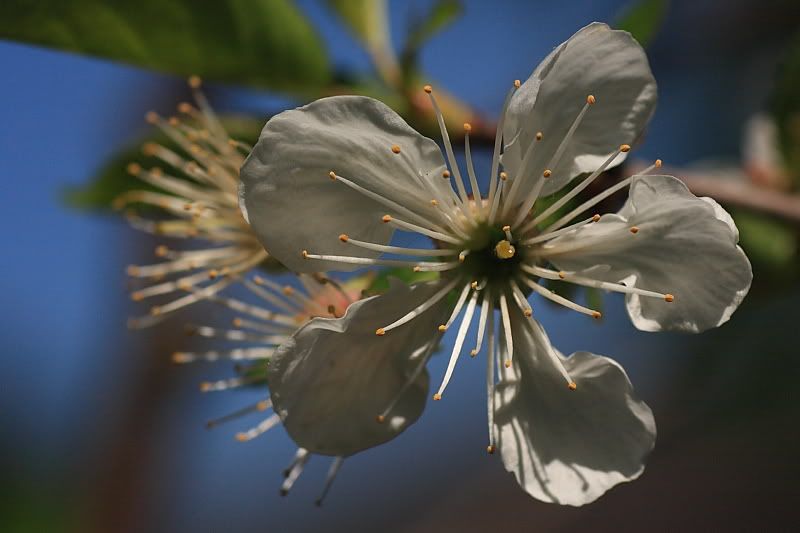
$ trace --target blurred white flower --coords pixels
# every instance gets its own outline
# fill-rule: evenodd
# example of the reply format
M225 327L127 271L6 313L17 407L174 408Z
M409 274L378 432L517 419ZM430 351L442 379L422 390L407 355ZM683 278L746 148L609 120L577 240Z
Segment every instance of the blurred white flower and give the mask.
M514 82L499 122L487 195L481 195L471 158L469 124L465 124L466 167L470 193L459 169L432 88L425 86L439 121L449 170L436 143L420 135L384 104L366 97L332 96L270 119L242 169L241 207L262 243L280 261L296 271L351 269L367 266L399 266L442 273L439 281L420 283L359 302L341 319L318 319L305 326L277 351L270 364L269 380L274 405L295 440L310 451L333 454L356 446L371 423L370 408L380 422L397 415L397 400L385 394L382 381L372 379L369 362L384 350L391 351L398 365L417 365L406 381L415 385L440 334L457 323L458 331L445 374L434 399L441 400L476 314L478 328L471 355L478 354L487 336L488 451L499 449L505 465L527 492L544 501L578 506L594 500L615 484L638 477L657 434L651 411L635 394L621 366L608 359L584 351L565 357L551 347L527 300L532 293L597 319L600 313L550 291L539 280L549 279L623 293L633 325L644 330L702 331L726 322L749 289L752 273L731 217L711 199L694 197L675 177L648 174L660 161L639 175L632 176L558 217L563 208L605 170L621 162L652 116L657 90L644 52L629 34L595 23L585 27L551 53L524 84ZM361 361L345 379L322 380L335 358L320 355L335 343L348 360ZM591 215L591 209L607 196L629 187L628 200L617 214ZM430 237L433 248L408 248L389 245L394 229ZM539 198L564 188L575 176L589 175L547 208L536 205ZM341 394L361 401L336 402ZM458 295L454 306L447 297L454 290ZM499 310L499 326L495 332L495 310Z
M198 107L182 102L177 108L183 118L173 117L165 119L152 112L146 114L147 121L157 126L183 153L178 153L160 144L148 143L143 146L143 154L161 160L169 169L157 167L146 169L135 163L128 164L128 171L150 187L127 192L115 200L115 208L127 208L127 218L135 228L164 237L186 241L184 249L176 250L164 245L157 246L155 254L163 261L147 265L131 265L127 271L131 277L148 281L146 286L133 291L131 297L136 301L167 295L179 295L151 308L149 316L130 320L131 327L148 326L181 309L219 292L233 282L237 276L246 273L267 259L268 255L242 217L238 207L239 169L250 147L238 141L232 140L200 91L200 79L192 76L189 80ZM139 213L138 207L147 207L143 215Z

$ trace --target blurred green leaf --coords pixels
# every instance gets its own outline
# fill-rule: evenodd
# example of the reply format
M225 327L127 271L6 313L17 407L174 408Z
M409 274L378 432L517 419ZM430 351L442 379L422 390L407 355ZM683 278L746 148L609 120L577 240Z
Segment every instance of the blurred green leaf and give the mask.
M370 295L379 294L384 292L389 289L389 277L398 279L409 285L415 283L424 281L435 280L439 278L438 272L414 272L411 268L397 267L398 268L387 269L379 272L365 292Z
M415 53L431 38L441 31L455 20L459 16L463 13L463 4L458 0L438 0L427 14L427 15L414 23L408 37L406 49Z
M4 0L0 6L0 37L130 63L138 66L186 76L194 74L211 79L285 90L306 90L310 86L321 86L329 82L330 72L323 44L303 15L290 0L220 0L200 3L189 0L119 0L112 2L97 0Z
M387 0L327 0L330 6L347 25L354 34L362 43L370 55L375 66L384 82L390 86L396 86L400 83L398 62L392 46L388 14Z
M775 269L791 267L796 256L797 248L796 236L792 229L768 216L742 211L733 213L740 232L740 244L754 263Z
M775 85L771 99L771 105L772 113L778 127L780 148L783 156L796 189L800 189L800 100L796 97L800 91L800 32L795 37L793 42L787 49Z
M65 202L71 207L90 210L110 210L113 200L125 192L135 189L142 190L153 190L152 188L128 173L126 169L129 164L135 162L146 168L163 164L160 160L144 155L140 148L145 142L154 142L169 148L177 153L182 153L181 149L161 132L156 132L144 139L134 147L122 151L108 162L100 171L96 177L85 185L69 188L64 193ZM231 138L252 144L257 141L262 124L260 120L241 117L220 117Z
M667 11L668 4L668 0L640 0L633 3L617 20L616 28L630 32L637 41L644 47L650 44L660 28L662 24Z

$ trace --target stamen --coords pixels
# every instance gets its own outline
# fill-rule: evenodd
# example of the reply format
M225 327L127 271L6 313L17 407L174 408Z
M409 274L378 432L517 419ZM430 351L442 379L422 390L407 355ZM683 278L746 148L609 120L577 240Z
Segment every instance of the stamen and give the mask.
M255 377L238 377L236 378L232 378L208 382L202 382L199 387L201 392L217 392L241 387L262 380L261 378Z
M243 360L261 360L270 358L274 352L274 348L262 348L242 348L225 351L189 352L175 352L172 356L172 361L177 364L182 364L195 362L199 361L214 362L221 360L232 360L236 361ZM282 336L284 342L289 336ZM281 344L277 342L276 346Z
M381 252L403 255L431 257L454 255L458 254L457 250L448 248L438 249L427 249L409 248L372 243L351 238L345 234L343 234L338 237L343 242L363 248Z
M487 451L492 454L495 448L494 433L495 388L495 361L497 348L496 344L494 322L494 313L490 312L487 317L487 328L488 332L487 351L487 363L486 374L487 396L488 443Z
M452 244L460 244L459 240L444 233L432 230L398 219L387 214L382 217L382 221L405 230L418 233L429 237L433 239Z
M577 304L559 295L540 285L532 280L527 278L523 278L522 281L536 292L548 299L569 308L597 319L601 318L601 312Z
M586 188L590 184L622 153L630 151L630 145L621 145L618 149L611 153L604 163L578 185L563 196L525 225L521 231L524 233L546 219Z
M515 80L513 86L508 92L504 101L496 129L496 133L490 173L490 181L489 190L487 198L487 203L490 207L494 205L495 194L499 194L498 187L498 175L500 152L502 146L503 130L505 120L509 104L512 97L519 85L519 80ZM490 222L493 222L491 214L489 215ZM502 174L499 178L503 179Z
M577 207L562 217L543 231L545 233L553 231L558 229L581 213L595 205L616 192L628 186L631 182L634 176L630 176L613 186L600 193Z
M254 404L237 410L217 418L209 420L206 424L207 429L211 429L222 424L242 417L252 413L265 411L271 407L271 400L268 398Z
M470 353L471 357L475 357L479 353L482 346L487 321L487 317L490 311L490 291L487 290L483 298L481 305L481 312L478 324L478 328L476 346Z
M454 368L462 349L465 338L473 316L479 292L475 291L470 299L460 325L455 343L448 364L443 380L437 392L440 399L449 382L453 374Z
M429 96L440 130L448 161L454 176L454 180L460 196L461 204L463 210L468 220L472 220L471 212L466 205L468 201L468 198L463 180L458 165L444 120L444 118L432 90L430 92L426 91Z
M513 342L511 325L510 321L510 317L507 300L505 293L501 292L499 300L500 300L501 315L505 341L506 345L506 354L507 358L504 363L506 368L510 368L512 363L513 355Z
M235 439L241 442L245 442L253 439L263 434L280 423L280 418L277 414L273 414L256 426L244 432L236 433Z
M333 180L341 182L360 193L382 204L398 213L401 213L408 218L417 222L427 228L440 232L445 231L442 227L432 223L429 219L421 216L395 202L359 185L348 179L337 174L333 171L329 171L329 175Z
M434 295L412 310L399 319L384 327L376 329L376 335L382 336L387 332L400 326L412 320L430 308L437 303L449 293L456 285L460 280L460 278L456 278L436 292Z
M476 175L473 164L470 146L470 133L472 128L469 123L464 123L464 130L465 134L464 141L465 156L468 175L473 198L476 204L476 209L481 210L481 195L478 184Z
M448 270L456 267L459 263L441 262L422 262L402 260L386 259L377 259L349 256L344 256L321 254L311 254L304 250L302 255L306 259L312 259L336 262L347 264L377 265L386 266L412 267L421 271L435 271Z
M451 325L460 312L471 288L471 284L467 283L463 288L460 294L453 310L450 316L445 324L439 326L439 331L443 332Z
M592 217L552 232L544 233L521 242L522 245L530 245L550 240L565 233L572 231L577 228L588 224L596 222L600 219L600 215L593 215Z
M524 316L530 318L532 315L532 309L528 303L526 298L524 294L519 287L517 283L513 279L509 279L509 284L512 290L512 293L517 304Z
M310 457L310 455L307 450L300 448L297 453L293 462L280 489L281 496L286 496L302 472Z
M509 242L513 240L511 232L511 226L507 225L502 227L502 229L505 234L506 238Z
M319 497L316 499L315 504L318 507L322 505L323 501L330 489L343 463L344 458L340 456L336 456L333 460L327 474L323 489Z
M507 196L505 197L503 213L507 215L509 209L516 205L515 199L518 190L522 183L530 165L535 148L543 138L540 131L535 136L535 141L531 143L526 150L519 168L518 174L514 178ZM541 188L543 184L542 179L537 179L529 195L538 196L538 192Z

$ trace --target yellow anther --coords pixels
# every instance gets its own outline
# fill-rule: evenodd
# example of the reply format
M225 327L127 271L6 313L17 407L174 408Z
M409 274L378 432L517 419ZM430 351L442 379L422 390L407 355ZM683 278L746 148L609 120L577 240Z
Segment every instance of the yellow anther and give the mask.
M521 84L520 80L519 79L515 79L513 84L515 88L520 88Z
M664 298L666 302L673 302L675 298L674 295L668 293L664 295Z
M399 154L401 151L401 149L399 145L392 145L391 150L394 154Z
M199 384L199 388L201 392L209 392L213 387L211 383L209 382L202 382Z
M132 292L130 296L133 301L140 301L144 298L142 294L139 292Z
M596 222L600 220L601 216L598 214L594 214L592 217L592 222Z
M510 360L506 360L504 363L505 368L510 368L512 365L512 361Z
M600 319L602 316L602 314L598 311L592 311L592 312L591 316L596 319Z
M209 279L214 279L218 277L220 272L215 269L212 269L207 272Z
M442 396L441 394L437 393L433 395L433 400L437 401L441 400Z
M146 156L153 156L157 152L159 148L157 144L150 142L146 143L142 146L142 153Z
M234 327L238 328L242 327L243 323L243 321L242 319L237 317L233 319L232 323Z
M503 171L504 172L500 172L499 176L502 181L506 181L508 178L508 177L507 173Z
M512 258L515 254L515 247L507 240L500 240L495 247L495 253L499 258L504 259L508 259Z
M439 202L435 199L433 199L430 201L431 205L435 207L439 205Z
M287 295L288 296L293 295L295 291L294 290L291 286L284 286L282 289L283 294Z
M384 328L378 328L377 330L376 328L375 334L378 336L383 336L385 335L385 331Z
M423 89L424 91L425 92L429 94L432 92L432 86L430 85L424 85Z
M414 266L412 270L416 273L421 272L421 267L419 266Z
M177 109L180 113L187 114L188 114L192 111L192 107L189 103L185 102L182 102L178 104Z
M182 281L178 283L178 288L181 290L188 292L192 289L193 285L187 281Z
M544 178L548 178L552 175L552 171L549 169L545 169L542 174Z
M202 81L200 77L196 75L193 75L188 78L188 82L189 86L193 89L197 89L201 87Z
M536 133L535 138L536 141L541 141L543 138L543 132L540 131Z
M235 435L235 439L239 442L246 442L248 439L248 437L246 433L240 432Z
M338 238L339 238L340 241L345 243L348 242L349 238L348 235L343 233L344 234L340 234Z
M328 175L330 179L335 181L336 179L336 175L334 171L330 171L328 174Z
M387 223L391 221L392 219L393 218L389 215L387 214L382 217L382 222Z
M560 271L558 274L559 278L561 279L565 279L566 275L567 274L563 271Z
M637 226L633 226L628 230L633 234L634 234L638 233L639 229Z
M168 122L170 126L177 127L180 123L180 122L177 117L172 116L168 118Z
M265 400L261 401L256 404L256 409L259 411L263 411L267 410L269 406L269 402Z
M631 148L630 145L624 144L623 143L620 147L620 151L623 153L625 153L629 152Z
M469 134L472 130L472 127L470 123L464 123L463 126L465 133Z
M527 317L531 317L532 315L532 309L528 308L525 308L523 312L524 316Z
M495 450L495 446L493 445L488 445L486 449L487 453L490 455L494 454Z
M438 331L443 332L445 332L447 328L447 326L443 324L442 324L438 326Z
M475 357L477 354L478 353L477 350L473 349L470 352L470 356L473 357Z
M129 163L126 168L127 172L132 175L134 176L138 175L141 171L142 170L140 165L136 163Z
M573 391L577 389L577 385L575 382L571 382L568 384L568 388Z
M304 259L308 259L308 256L309 254L307 250L303 250L302 252L302 256Z
M511 228L510 225L506 225L502 227L502 231L507 232L508 230L509 232Z
M662 165L662 161L661 159L657 159L655 162L655 164L656 168L660 168Z
M384 423L385 421L385 416L383 415L377 415L376 418L376 422L379 423Z
M157 113L153 111L150 111L145 114L145 119L148 123L153 124L157 123L159 119L159 117Z
M592 105L596 103L596 99L595 96L590 94L590 95L587 96L586 101L588 104Z
M255 275L253 278L254 283L258 285L263 285L265 282L264 278L260 277L262 276Z
M191 357L186 354L182 352L174 352L171 357L172 363L179 364L186 363L191 361Z
M158 257L163 257L167 255L169 251L166 245L160 245L156 247L155 251L155 255Z
M470 285L472 289L477 289L478 287L478 282L476 281L472 281Z
M449 179L451 175L450 171L448 170L444 170L442 173L442 177L446 179Z

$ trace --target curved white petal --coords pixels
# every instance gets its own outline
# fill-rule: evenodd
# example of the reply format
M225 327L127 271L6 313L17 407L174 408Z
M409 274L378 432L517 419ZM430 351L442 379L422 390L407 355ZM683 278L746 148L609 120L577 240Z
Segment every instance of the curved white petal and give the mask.
M622 367L610 359L587 352L577 352L566 358L553 349L539 323L523 317L517 312L512 329L515 349L513 372L507 370L495 393L495 420L496 441L506 469L514 474L520 486L534 498L547 502L576 506L592 502L615 485L635 479L643 472L645 460L655 443L656 430L652 412L646 404L635 396L632 386ZM577 390L570 390L553 362L553 357L558 357L577 385Z
M280 113L267 122L256 145L241 169L240 205L259 239L274 257L291 269L297 271L345 270L354 268L318 261L303 261L302 249L317 254L342 254L337 236L344 233L361 240L386 244L391 237L391 227L380 223L380 216L394 211L328 176L331 171L400 205L434 219L441 215L430 205L431 195L419 180L428 180L443 199L448 184L439 177L445 166L440 150L434 141L419 134L385 104L371 98L355 96L337 96L318 100L306 106ZM378 252L360 251L361 256L376 257ZM393 152L392 147L399 147L400 153Z
M551 168L552 174L541 193L546 195L559 189L580 173L594 171L607 159L608 155L622 144L632 144L640 135L653 113L657 97L656 83L650 70L645 52L628 32L612 30L602 23L592 23L579 31L550 54L513 96L507 114L503 133L506 146L502 162L512 179L516 179L524 155L538 131L543 132L543 138L533 149L531 163L522 179L531 184L551 164L553 155L591 93L597 102L589 108L558 163ZM624 161L623 153L614 162L612 166Z
M636 176L631 185L629 199L617 215L604 215L599 221L557 238L544 247L543 254L561 270L578 271L605 264L610 268L604 273L593 273L592 277L615 282L623 281L640 288L674 295L674 302L667 302L662 299L631 295L626 296L628 312L635 326L645 331L674 330L697 332L718 326L727 321L748 292L752 279L752 269L744 251L737 245L738 232L730 216L713 200L695 197L681 181L671 176ZM630 230L634 225L639 230L634 234Z
M438 340L437 326L442 320L444 302L427 311L412 321L381 336L376 335L376 329L386 325L427 299L440 288L440 282L419 284L412 287L396 282L387 293L356 302L349 307L344 317L337 319L316 318L305 325L276 351L268 367L268 382L275 411L279 414L289 434L298 445L314 453L338 456L347 456L390 440L412 424L422 413L427 396L428 376L422 365ZM375 420L397 399L381 424Z

